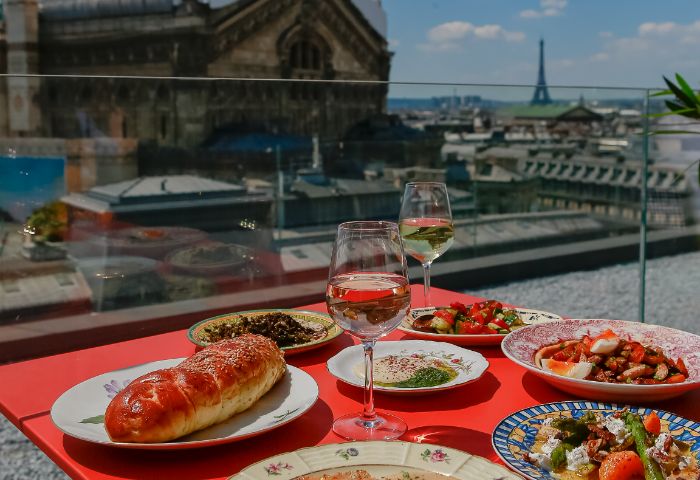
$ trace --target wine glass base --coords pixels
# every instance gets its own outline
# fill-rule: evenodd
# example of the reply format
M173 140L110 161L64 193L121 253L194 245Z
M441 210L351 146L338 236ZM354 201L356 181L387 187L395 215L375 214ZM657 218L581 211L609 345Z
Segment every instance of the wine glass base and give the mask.
M407 424L400 418L386 413L376 414L375 420L369 421L364 419L361 414L354 413L340 417L333 422L333 431L339 436L349 440L391 440L400 437L407 429Z

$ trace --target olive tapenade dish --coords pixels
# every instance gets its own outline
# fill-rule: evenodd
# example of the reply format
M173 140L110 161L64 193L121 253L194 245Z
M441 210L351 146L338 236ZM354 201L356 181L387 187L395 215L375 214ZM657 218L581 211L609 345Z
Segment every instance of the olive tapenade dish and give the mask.
M308 312L293 310L257 310L223 315L202 321L192 327L187 334L190 340L202 347L218 341L233 338L248 333L263 335L275 341L278 346L289 353L305 350L325 343L343 332L328 316L315 312Z

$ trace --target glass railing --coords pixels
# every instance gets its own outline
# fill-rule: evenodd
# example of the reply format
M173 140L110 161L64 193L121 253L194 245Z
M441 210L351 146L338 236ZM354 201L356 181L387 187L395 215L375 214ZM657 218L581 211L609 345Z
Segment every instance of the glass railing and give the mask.
M404 184L409 181L437 180L448 184L456 231L455 244L433 265L433 285L478 294L577 317L612 317L678 325L689 318L673 309L694 307L692 291L697 245L697 174L677 152L689 138L644 136L647 125L648 91L639 89L551 88L552 105L531 105L533 87L515 86L309 81L95 77L0 77L0 182L0 361L9 361L187 327L211 315L254 308L289 307L322 300L336 224L351 219L397 219ZM420 266L412 263L411 280L422 282Z

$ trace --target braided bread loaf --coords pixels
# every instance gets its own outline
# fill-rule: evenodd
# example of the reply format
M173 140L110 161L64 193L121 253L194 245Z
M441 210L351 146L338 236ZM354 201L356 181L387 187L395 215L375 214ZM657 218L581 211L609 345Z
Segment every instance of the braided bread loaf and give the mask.
M215 343L198 352L175 367L152 372L136 379L114 397L105 412L105 427L110 438L116 442L134 442L147 443L166 442L221 422L247 409L274 386L285 375L286 367L282 352L273 341L260 335L248 334Z

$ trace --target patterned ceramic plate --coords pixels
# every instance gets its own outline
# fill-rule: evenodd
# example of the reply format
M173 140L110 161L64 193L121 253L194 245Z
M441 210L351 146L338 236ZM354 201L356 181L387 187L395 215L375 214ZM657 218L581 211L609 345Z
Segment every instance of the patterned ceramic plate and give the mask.
M378 342L374 348L375 391L398 394L420 394L455 388L478 380L489 366L488 361L479 353L456 346L439 342L402 340ZM388 357L396 359L397 374L408 379L411 375L408 364L433 365L449 373L449 380L435 386L419 387L406 387L384 386L377 383L381 378L382 373L387 368L382 368L380 362ZM360 387L364 387L364 352L361 344L346 348L327 361L327 367L331 375L348 384Z
M495 450L500 457L507 465L531 479L545 479L549 480L557 478L547 471L539 468L523 460L523 454L530 451L533 447L536 435L543 421L548 418L556 418L561 416L578 418L588 411L600 412L604 417L623 408L623 406L614 404L583 401L570 401L539 405L516 412L502 420L496 427L492 436L492 443ZM661 420L662 430L670 432L674 438L690 444L692 453L700 460L700 423L692 421L665 411L646 408L626 406L628 410L645 416L655 410Z
M303 325L315 329L318 333L310 342L281 347L287 355L301 352L320 347L331 341L344 332L328 315L317 312L288 309L264 309L225 314L203 320L192 326L187 333L188 339L193 343L200 346L205 346L209 344L202 336L205 329L211 327L231 322L235 322L243 316L254 317L275 313L288 314Z
M111 441L105 431L103 414L111 400L118 392L133 380L147 373L160 369L173 367L185 359L181 358L148 363L111 372L94 377L71 388L58 398L51 409L51 418L55 425L67 435L90 442L123 448L164 450L203 447L241 440L279 427L302 415L313 406L318 397L318 386L312 377L296 367L288 366L286 375L265 395L247 410L236 415L224 422L173 441L164 443L123 443Z
M656 401L674 397L693 389L700 388L700 336L662 326L617 320L587 319L585 320L569 320L541 325L534 325L522 328L509 334L502 344L502 349L506 356L510 359L559 389L579 397L597 400L634 403ZM656 385L616 384L570 378L543 371L534 361L535 353L542 347L565 340L580 339L584 335L595 336L610 328L622 338L634 340L648 346L660 347L666 355L674 359L682 357L689 370L689 378L683 383Z
M368 441L316 446L274 456L250 466L230 478L230 480L290 480L304 475L308 479L319 479L325 474L334 474L341 478L362 478L353 474L359 471L366 471L374 478L386 480L505 480L522 478L503 467L480 457L454 449L427 444L422 444L394 441Z
M438 308L434 307L425 307L421 308L412 309L409 314L402 322L398 329L413 337L425 340L440 341L461 345L471 346L486 345L499 345L506 335L504 334L442 334L418 331L413 329L412 322L421 315L431 314ZM552 313L529 309L521 308L514 308L521 317L526 325L530 325L562 320L561 316Z

